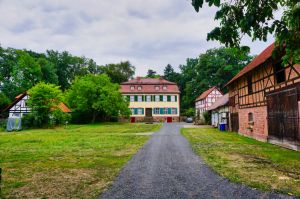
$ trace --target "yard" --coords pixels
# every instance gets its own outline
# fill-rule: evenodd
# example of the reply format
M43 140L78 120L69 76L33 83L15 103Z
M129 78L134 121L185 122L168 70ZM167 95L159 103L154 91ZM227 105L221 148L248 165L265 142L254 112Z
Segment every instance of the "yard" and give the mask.
M242 183L252 187L267 191L272 190L286 194L300 196L300 152L293 151L269 144L261 142L241 136L235 133L227 132L223 133L215 129L182 129L182 133L190 142L194 151L203 158L205 162L209 165L218 173L234 182Z
M0 132L0 166L2 169L2 191L0 198L97 198L102 191L109 185L124 165L139 149L149 138L149 132L155 132L161 127L159 125L115 123L113 124L77 125L71 125L66 128L28 130L15 133Z

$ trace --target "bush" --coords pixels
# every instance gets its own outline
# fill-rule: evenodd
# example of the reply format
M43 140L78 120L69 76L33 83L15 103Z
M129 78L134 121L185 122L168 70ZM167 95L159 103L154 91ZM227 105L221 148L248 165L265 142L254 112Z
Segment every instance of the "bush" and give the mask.
M211 116L210 112L207 111L203 113L203 117L204 117L205 124L210 124L211 122Z
M63 125L70 122L71 120L71 115L67 113L62 112L62 111L58 109L56 110L55 110L51 113L50 118L50 126Z
M30 128L38 125L35 124L35 122L34 115L30 113L25 115L22 117L22 127L25 128Z

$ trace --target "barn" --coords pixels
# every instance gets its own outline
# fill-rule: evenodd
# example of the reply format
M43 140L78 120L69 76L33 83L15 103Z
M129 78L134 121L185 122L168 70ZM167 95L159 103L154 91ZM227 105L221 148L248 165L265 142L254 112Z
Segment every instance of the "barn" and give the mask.
M246 66L232 79L226 84L229 89L230 130L262 141L266 141L296 150L300 149L299 113L300 105L300 66L292 63L283 66L281 59L285 52L277 52L275 57L273 51L276 47L275 44L271 44L250 63Z

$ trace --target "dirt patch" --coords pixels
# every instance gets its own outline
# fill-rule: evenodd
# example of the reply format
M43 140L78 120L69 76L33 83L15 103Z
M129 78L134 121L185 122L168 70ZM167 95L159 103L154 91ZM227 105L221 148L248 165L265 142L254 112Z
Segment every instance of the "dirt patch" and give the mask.
M8 197L19 198L81 198L92 198L94 194L99 194L101 190L105 188L108 183L103 180L97 176L97 171L93 169L55 169L44 172L38 172L33 174L31 178L26 179L27 183L23 186L15 189L8 195Z

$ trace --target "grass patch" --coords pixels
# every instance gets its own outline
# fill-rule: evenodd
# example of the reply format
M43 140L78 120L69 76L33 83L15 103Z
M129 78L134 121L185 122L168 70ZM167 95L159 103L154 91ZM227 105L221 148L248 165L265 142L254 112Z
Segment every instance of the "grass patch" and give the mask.
M144 132L156 132L161 126L157 125L117 123L108 124L80 125L71 125L66 128L42 129L29 130L13 133L0 132L0 166L3 170L2 177L2 191L0 198L97 198L102 191L111 183L120 170L125 164L139 149L150 137L142 134Z
M205 162L209 165L218 173L222 176L227 178L234 182L245 184L252 187L267 191L273 190L281 193L300 196L300 152L293 151L286 149L267 143L260 142L253 139L242 136L235 133L227 132L221 132L216 129L182 129L182 133L190 142L194 151L203 158Z

